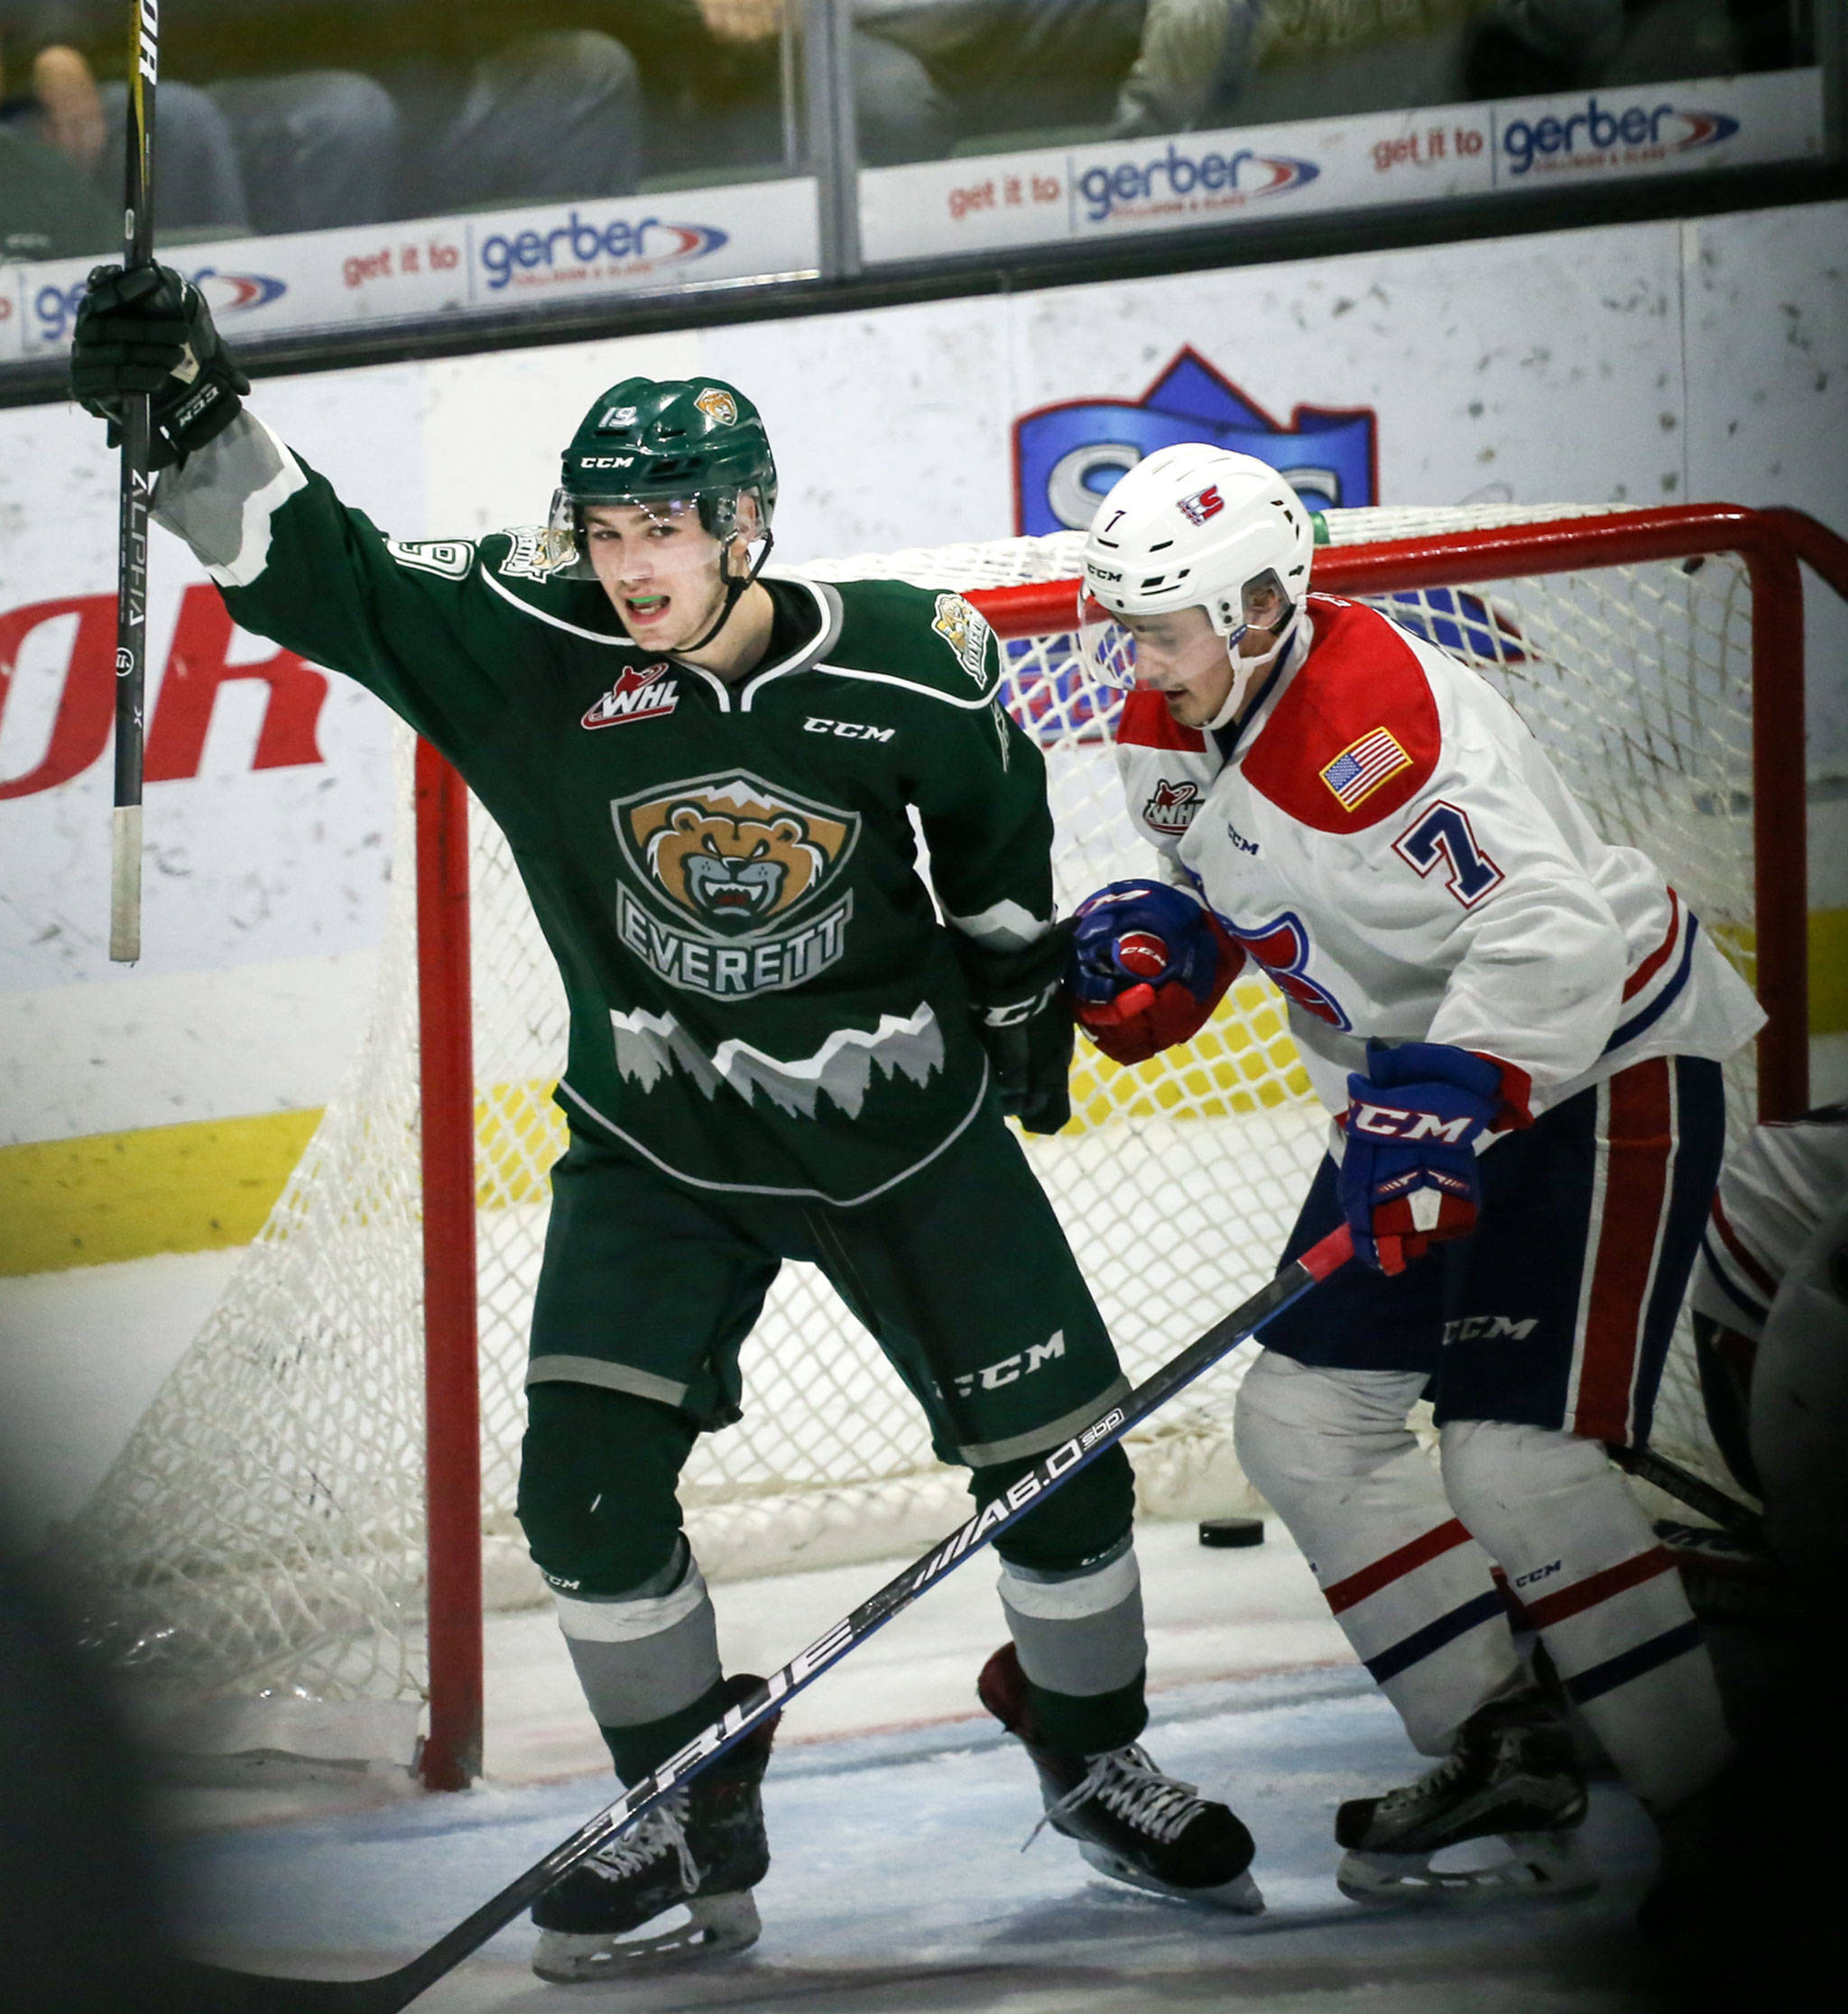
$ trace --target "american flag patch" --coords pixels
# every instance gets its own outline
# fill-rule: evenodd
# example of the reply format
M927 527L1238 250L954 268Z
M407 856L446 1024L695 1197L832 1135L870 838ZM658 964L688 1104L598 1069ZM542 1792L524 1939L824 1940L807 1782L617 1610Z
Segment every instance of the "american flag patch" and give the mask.
M1372 730L1352 744L1318 773L1344 809L1352 810L1366 799L1379 785L1411 763L1412 758L1384 726Z

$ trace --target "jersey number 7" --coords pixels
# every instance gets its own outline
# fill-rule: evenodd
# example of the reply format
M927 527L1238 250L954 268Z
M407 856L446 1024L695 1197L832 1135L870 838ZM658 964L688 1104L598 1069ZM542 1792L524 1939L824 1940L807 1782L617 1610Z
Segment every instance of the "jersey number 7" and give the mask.
M1465 812L1446 801L1438 800L1394 842L1394 849L1421 877L1428 876L1441 860L1446 864L1448 891L1464 908L1471 907L1503 880L1502 871L1479 846Z

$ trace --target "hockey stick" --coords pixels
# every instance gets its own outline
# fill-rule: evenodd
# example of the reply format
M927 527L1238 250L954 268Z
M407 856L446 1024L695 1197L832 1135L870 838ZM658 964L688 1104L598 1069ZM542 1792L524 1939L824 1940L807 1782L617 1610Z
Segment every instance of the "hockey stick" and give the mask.
M418 1957L388 1974L351 1982L291 1979L203 1965L188 1966L202 2006L254 2014L395 2014L507 1925L564 1874L634 1824L674 1787L698 1774L933 1585L1014 1523L1043 1495L1076 1473L1315 1284L1335 1272L1353 1256L1352 1235L1344 1224L1289 1264L1256 1293L1093 1422L1041 1459L1006 1492L877 1592L661 1766L592 1819Z
M1652 1485L1744 1539L1763 1541L1762 1516L1719 1489L1647 1447L1636 1448L1606 1445L1611 1459L1628 1474Z
M140 957L143 703L145 678L148 516L150 494L151 396L133 392L125 395L122 422L116 672L114 810L112 823L110 959L133 964ZM130 66L126 115L125 269L132 270L153 263L152 171L158 71L158 0L131 0Z

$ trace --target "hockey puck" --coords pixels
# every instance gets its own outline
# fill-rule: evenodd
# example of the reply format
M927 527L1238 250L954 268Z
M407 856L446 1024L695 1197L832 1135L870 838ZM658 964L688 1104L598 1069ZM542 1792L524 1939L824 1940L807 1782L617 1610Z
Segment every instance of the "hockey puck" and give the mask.
M1246 1547L1261 1545L1264 1539L1264 1527L1261 1519L1243 1517L1225 1517L1203 1520L1198 1526L1198 1540L1203 1547L1217 1548Z

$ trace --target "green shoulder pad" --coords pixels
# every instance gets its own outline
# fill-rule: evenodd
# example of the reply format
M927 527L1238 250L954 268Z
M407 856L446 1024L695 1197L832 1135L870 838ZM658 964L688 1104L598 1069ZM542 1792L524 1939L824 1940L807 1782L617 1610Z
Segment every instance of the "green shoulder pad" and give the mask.
M971 709L989 704L1000 690L1000 650L988 624L963 596L953 591L927 589L892 579L836 582L845 614L840 636L828 653L829 664L877 673L959 707Z
M569 547L560 550L557 534L542 527L513 528L487 535L479 541L477 563L481 576L497 597L545 622L592 635L596 641L629 642L600 584L566 578L562 570L571 565L574 555Z

